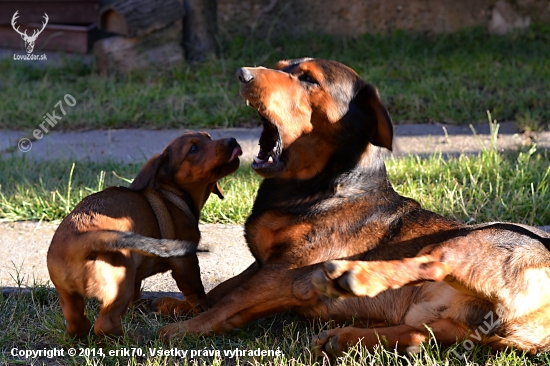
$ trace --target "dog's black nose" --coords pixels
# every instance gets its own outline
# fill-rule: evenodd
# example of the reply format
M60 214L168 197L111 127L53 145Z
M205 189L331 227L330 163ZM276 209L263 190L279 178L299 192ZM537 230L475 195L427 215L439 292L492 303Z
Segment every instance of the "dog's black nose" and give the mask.
M249 69L245 68L239 68L237 72L237 76L240 82L243 83L248 83L255 78L253 76Z

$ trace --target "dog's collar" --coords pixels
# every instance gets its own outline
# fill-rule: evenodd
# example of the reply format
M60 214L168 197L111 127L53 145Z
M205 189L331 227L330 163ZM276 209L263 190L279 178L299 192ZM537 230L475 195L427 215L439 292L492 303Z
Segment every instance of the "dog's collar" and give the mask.
M186 216L190 219L197 221L197 219L189 207L189 206L183 199L172 192L167 190L160 190L164 197L173 204L181 210L184 214Z
M176 233L172 217L169 211L158 192L146 189L144 194L150 205L156 217L160 231L161 238L166 239L176 239ZM197 220L185 201L173 193L165 190L160 190L160 193L170 202L182 211L186 217L195 221Z

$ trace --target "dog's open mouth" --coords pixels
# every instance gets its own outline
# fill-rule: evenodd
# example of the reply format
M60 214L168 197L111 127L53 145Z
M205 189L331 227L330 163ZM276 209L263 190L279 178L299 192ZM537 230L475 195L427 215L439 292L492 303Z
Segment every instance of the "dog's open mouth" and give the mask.
M281 163L282 141L277 126L265 117L260 114L263 126L263 130L259 141L260 149L252 164L252 168L256 170L263 170L277 167Z

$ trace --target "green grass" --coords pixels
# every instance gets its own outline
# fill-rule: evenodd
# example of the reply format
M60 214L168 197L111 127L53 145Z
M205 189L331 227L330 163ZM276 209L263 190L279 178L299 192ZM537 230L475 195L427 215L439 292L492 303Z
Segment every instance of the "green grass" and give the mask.
M501 153L489 148L476 155L446 158L440 154L424 158L413 156L387 159L388 174L397 191L401 194L418 200L425 208L464 222L479 222L499 220L519 222L534 225L550 224L550 210L547 205L550 200L550 160L547 151L540 152L534 147L524 151ZM57 221L65 217L83 197L111 185L128 185L114 175L131 178L140 170L141 164L123 165L110 162L102 163L75 163L67 162L37 162L18 157L0 160L0 220L8 221L27 220ZM250 168L248 163L244 163L236 173L222 180L221 185L227 197L223 200L211 196L202 212L202 223L231 223L242 224L250 211L260 179Z
M239 96L235 70L242 66L264 65L272 67L277 60L306 56L334 59L349 65L367 80L376 85L396 122L440 122L452 124L467 124L486 120L483 111L490 110L504 120L527 120L529 125L550 122L550 68L549 25L533 24L528 30L503 36L492 36L478 28L432 37L401 32L383 35L365 35L352 38L310 34L299 37L281 37L271 40L259 40L242 36L224 40L221 55L198 65L186 64L165 74L138 73L122 78L101 78L96 75L92 67L76 61L69 61L62 67L52 66L41 68L8 59L0 60L0 127L32 131L42 122L42 116L53 111L57 102L67 94L73 95L77 102L74 107L65 106L67 114L55 129L140 127L145 128L192 128L246 126L259 123L253 110L247 107Z
M310 339L321 331L335 325L302 320L290 312L283 313L254 322L242 328L221 336L206 337L186 336L169 344L163 344L155 333L160 327L175 320L137 309L131 309L122 320L127 332L139 332L145 339L138 341L125 337L117 341L109 340L101 341L93 336L82 342L76 342L67 336L64 329L64 320L55 292L42 284L34 284L27 293L17 293L0 299L0 323L8 326L0 326L0 364L12 365L19 364L52 364L59 365L177 365L299 365L329 365L326 359L316 360L309 348ZM527 357L520 352L510 350L493 354L486 348L476 346L466 353L461 344L442 350L434 343L422 345L420 354L406 356L379 349L371 354L360 347L354 347L342 358L336 360L333 365L419 365L434 366L467 364L463 357L467 359L470 365L497 365L501 366L548 365L550 361L550 353L542 354L535 357ZM176 349L189 352L186 358L166 356L137 356L133 357L119 356L97 356L100 351L105 355L123 350L146 354L155 349L169 350ZM13 348L21 350L64 350L65 356L52 359L42 358L31 360L10 356ZM281 350L283 355L277 357L244 356L236 358L223 357L224 350ZM98 311L97 301L88 299L86 310L90 318L96 319ZM220 352L220 356L190 358L191 350L199 351ZM95 352L96 356L68 356L68 348L74 348L79 352Z
M128 186L127 179L131 179L141 170L142 164L122 164L110 162L94 163L87 162L51 161L38 162L22 157L12 157L0 160L0 221L42 220L47 221L59 221L69 214L76 204L86 196L110 186ZM212 195L202 213L202 221L210 223L243 223L251 208L260 179L248 166L240 168L236 173L223 179L220 184L226 196L223 201Z
M388 172L396 190L402 195L414 198L421 203L424 208L461 221L470 223L492 221L510 221L534 225L550 224L550 210L547 204L550 194L550 160L547 152L537 152L534 146L528 150L503 154L490 149L478 155L463 155L454 158L446 159L440 154L423 159L417 156L393 159L387 162Z

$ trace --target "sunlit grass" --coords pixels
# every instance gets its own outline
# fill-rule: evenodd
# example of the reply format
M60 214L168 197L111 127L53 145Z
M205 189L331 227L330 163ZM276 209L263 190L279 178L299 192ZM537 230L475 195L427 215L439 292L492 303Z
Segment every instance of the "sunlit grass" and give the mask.
M10 325L0 327L0 364L13 365L17 364L50 365L145 365L149 366L172 365L271 365L275 366L330 365L327 358L317 359L310 349L310 340L324 329L333 328L334 324L303 320L289 311L257 321L223 335L210 337L196 336L185 336L166 344L157 337L157 329L175 320L133 308L125 315L123 322L126 332L139 332L143 338L139 341L127 336L117 340L101 340L93 336L83 341L75 341L67 336L63 316L54 290L42 284L36 284L24 293L16 291L7 297L0 297L0 323ZM507 350L495 354L485 347L476 346L467 351L460 343L443 350L433 342L423 344L418 354L405 355L379 348L372 353L359 346L351 347L344 356L335 360L332 364L345 366L352 365L362 366L371 365L405 366L480 365L516 366L533 365L547 365L550 360L549 354L545 353L534 357L527 357L522 352ZM11 356L11 351L16 348L20 350L64 350L64 356L51 359L44 357L29 359ZM94 300L87 300L86 311L91 320L98 316L98 303ZM254 356L248 352L257 350L279 350L282 354L276 357ZM185 356L158 356L156 352L171 351L187 352ZM240 357L229 357L223 352L241 350ZM75 348L77 355L70 357L67 353L70 348ZM124 352L129 352L135 356L126 356ZM205 352L213 356L204 356ZM195 356L191 357L194 350Z
M419 201L425 208L463 222L511 221L534 225L550 224L550 191L549 187L550 161L547 151L537 151L534 146L523 151L501 153L493 149L487 149L476 155L462 155L458 157L448 157L438 154L427 157L409 156L387 159L386 163L389 176L396 190L401 194ZM65 217L82 198L107 186L128 184L113 174L132 179L141 168L141 164L124 165L110 162L98 163L61 161L47 162L37 162L17 157L0 160L0 219L5 221L34 220L56 221ZM212 195L204 207L201 220L206 223L231 223L242 224L250 212L259 185L260 179L250 168L248 163L244 163L238 171L222 180L221 185L226 197L223 201Z

